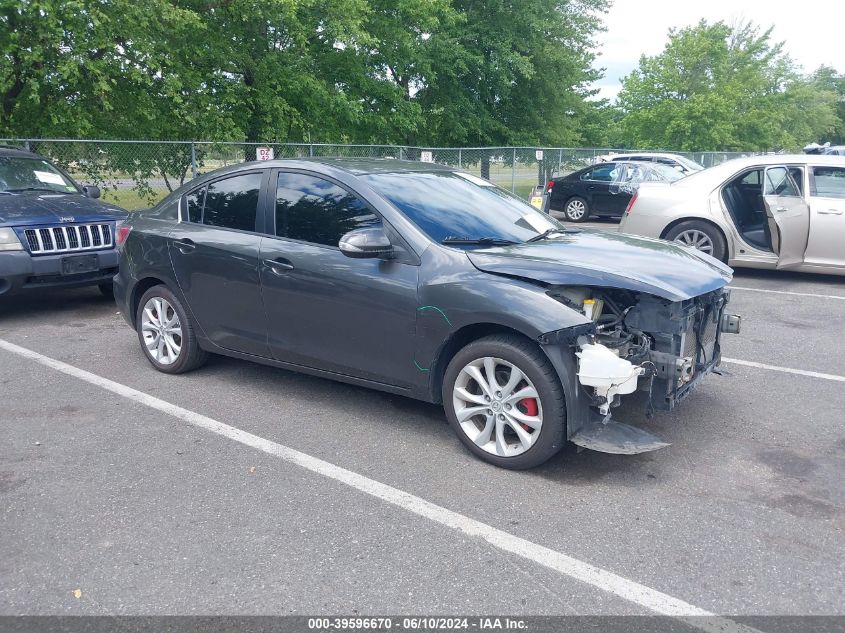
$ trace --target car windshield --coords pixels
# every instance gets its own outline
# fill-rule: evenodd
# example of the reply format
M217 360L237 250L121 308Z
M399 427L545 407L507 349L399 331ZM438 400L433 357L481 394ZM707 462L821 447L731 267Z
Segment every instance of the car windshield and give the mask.
M0 156L0 191L7 192L32 191L42 191L60 193L79 193L77 187L66 177L47 161L42 159Z
M463 248L488 245L491 240L521 243L551 230L566 230L563 225L539 211L518 197L482 179L467 173L443 171L439 172L411 172L379 173L362 176L363 180L385 197L434 241L483 240L483 244L455 244Z

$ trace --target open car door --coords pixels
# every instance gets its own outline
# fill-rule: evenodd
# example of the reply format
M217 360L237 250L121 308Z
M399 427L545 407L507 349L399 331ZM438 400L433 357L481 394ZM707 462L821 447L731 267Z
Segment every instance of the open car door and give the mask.
M765 170L763 197L769 224L773 251L778 255L777 269L792 267L803 263L809 235L809 205L802 197L799 189L786 166L773 166Z

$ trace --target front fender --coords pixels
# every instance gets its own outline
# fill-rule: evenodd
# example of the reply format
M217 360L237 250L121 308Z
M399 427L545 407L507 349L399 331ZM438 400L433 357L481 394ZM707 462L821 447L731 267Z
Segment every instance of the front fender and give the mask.
M519 279L478 271L462 253L437 249L430 249L424 252L416 324L416 344L414 361L420 371L427 371L434 366L443 348L454 335L468 326L491 325L510 329L536 341L544 334L562 329L592 323L586 316L548 296L543 286Z

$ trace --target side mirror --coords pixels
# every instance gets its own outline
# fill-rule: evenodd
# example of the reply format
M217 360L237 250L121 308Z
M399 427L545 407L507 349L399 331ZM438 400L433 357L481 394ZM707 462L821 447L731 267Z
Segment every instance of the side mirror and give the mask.
M99 198L101 194L99 187L95 185L84 185L82 188L83 195L90 198L95 199Z
M346 256L352 258L378 258L387 259L392 257L394 253L393 245L381 228L366 228L354 230L344 235L339 239L339 249Z

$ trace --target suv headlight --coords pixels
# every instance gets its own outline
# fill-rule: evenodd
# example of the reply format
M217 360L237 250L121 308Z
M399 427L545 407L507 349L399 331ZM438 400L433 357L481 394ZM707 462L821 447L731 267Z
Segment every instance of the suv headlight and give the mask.
M0 251L16 251L23 250L23 246L14 231L10 228L0 228Z

